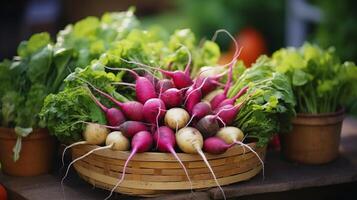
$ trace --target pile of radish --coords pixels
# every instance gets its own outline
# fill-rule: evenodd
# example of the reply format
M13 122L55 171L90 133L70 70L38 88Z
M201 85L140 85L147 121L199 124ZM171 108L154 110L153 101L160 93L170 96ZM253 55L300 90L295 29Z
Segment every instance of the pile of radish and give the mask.
M129 71L135 80L136 101L120 102L110 95L96 88L86 80L82 80L94 102L98 105L105 114L108 124L98 124L87 122L82 122L87 124L83 136L84 141L74 143L65 149L84 144L98 145L101 146L72 161L66 170L75 162L89 155L95 151L106 149L117 151L127 151L131 152L125 163L121 176L110 194L109 198L113 192L122 182L125 178L125 168L135 154L152 151L172 153L182 167L192 188L191 178L176 152L175 148L187 154L196 154L200 155L212 174L213 178L225 197L224 193L213 171L206 158L204 153L215 154L221 154L234 145L238 144L253 151L261 161L258 154L247 145L242 142L244 138L243 132L232 124L242 104L235 105L236 100L244 95L249 87L245 87L232 98L227 98L227 93L232 83L232 69L239 54L237 50L233 60L225 66L206 67L194 78L190 77L190 58L184 71L166 71L162 69L148 66L138 63L136 70L117 68L117 70ZM108 108L100 102L96 95L102 96L114 103L116 107ZM165 78L160 79L146 71L160 72ZM217 71L218 67L222 73L214 75L205 72L212 70ZM220 83L221 78L227 74L227 80L225 84Z

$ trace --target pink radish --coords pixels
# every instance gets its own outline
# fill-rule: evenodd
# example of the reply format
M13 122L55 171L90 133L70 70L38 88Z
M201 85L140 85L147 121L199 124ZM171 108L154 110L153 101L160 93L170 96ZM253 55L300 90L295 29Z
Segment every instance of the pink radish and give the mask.
M219 80L222 76L226 74L226 72L223 72L223 73L213 76L208 77L198 76L195 81L195 84L200 85L203 83L206 78L207 78L207 80L203 85L201 91L203 95L205 95L209 93L217 88L217 86L221 85L221 82L220 84Z
M142 153L150 150L152 146L153 142L153 139L151 133L147 131L141 131L134 135L133 139L132 137L131 146L131 152L128 157L124 165L121 177L113 188L112 188L110 193L108 197L104 199L109 199L112 195L115 189L121 184L124 179L127 166L129 162L133 157L136 153Z
M148 128L143 122L135 121L126 121L119 126L109 126L101 125L103 126L110 129L114 130L118 130L122 132L124 136L128 138L132 138L135 134L141 131L147 131L148 129Z
M257 152L252 149L249 145L243 143L242 141L244 137L244 135L242 131L238 128L236 127L229 126L222 128L217 132L216 136L222 139L228 144L237 144L243 146L243 148L246 148L256 155L260 162L262 166L263 180L265 176L264 166L264 163L262 159L260 157Z
M136 121L141 121L143 118L142 110L143 106L140 102L134 101L129 101L124 103L120 102L110 95L101 90L97 88L89 82L79 77L76 76L74 77L86 83L92 87L92 88L103 96L107 98L119 107L120 107L121 110L127 118Z
M182 104L183 94L182 96L182 91L175 88L171 88L169 89L168 89L161 94L160 98L165 104L167 108L171 108L180 106Z
M175 158L179 163L184 171L188 180L189 181L191 186L191 191L192 189L192 182L190 178L186 168L176 153L174 148L176 144L175 133L169 128L165 126L160 126L154 134L154 140L157 144L158 150L161 152L170 152Z
M186 109L189 113L192 113L192 110L195 105L200 102L202 98L202 94L201 90L203 86L206 82L208 80L207 76L202 83L198 86L198 84L194 84L191 86L189 88L186 92L185 96L185 100L184 105Z
M231 85L233 73L233 67L235 63L234 61L230 67L226 84L225 85L223 93L217 94L210 102L212 109L216 109L221 102L227 99L227 94Z
M124 113L127 118L131 120L138 121L142 121L143 119L143 104L139 103L141 102L133 101L129 101L124 103L120 102L110 95L92 86L95 91L96 91L110 100L118 106L120 107L120 108Z
M191 114L191 117L189 121L186 126L188 126L194 118L198 120L202 118L207 115L211 114L212 112L211 105L206 102L200 102L195 105L194 106L190 114Z
M245 94L248 90L248 86L243 87L234 97L227 99L226 99L220 103L219 104L217 107L221 107L227 105L234 105L237 99L238 99Z
M161 99L157 98L153 98L151 99L150 99L145 103L143 107L143 111L144 119L148 122L154 124L158 124L158 120L159 122L164 116L166 112L166 108L164 103Z
M203 146L203 138L201 134L197 129L190 127L186 127L181 129L175 134L176 136L176 141L179 147L183 152L193 154L198 154L200 155L210 171L217 185L221 191L223 195L224 199L226 199L225 194L216 177L207 159L202 150Z
M229 104L218 108L215 111L214 109L214 114L215 114L223 121L221 122L220 120L220 125L223 126L227 125L231 125L235 119L240 109L243 104L243 102L234 106Z
M174 88L174 84L173 84L172 80L166 79L162 79L160 80L156 83L156 87L155 87L157 94L162 93L171 88Z
M125 120L125 118L122 112L116 108L108 108L103 105L91 92L88 88L88 90L91 97L94 101L102 110L105 114L109 125L112 126L118 126L124 122Z
M149 99L157 97L154 84L148 78L140 76L134 71L130 69L124 68L114 68L106 67L107 69L116 70L121 70L130 72L135 78L135 83L136 99L143 104ZM154 78L152 75L151 76Z
M227 144L224 140L218 137L214 136L214 137L207 138L204 142L203 148L205 152L213 154L221 154L228 150L232 145Z
M121 58L120 59L130 64L134 64L152 69L158 70L159 71L166 76L171 78L176 88L180 89L182 88L189 87L193 82L191 78L190 77L190 71L191 59L191 55L188 51L189 56L189 60L187 65L186 66L184 71L178 71L180 70L172 71L167 71L160 68L154 67L137 62L133 61L129 61Z

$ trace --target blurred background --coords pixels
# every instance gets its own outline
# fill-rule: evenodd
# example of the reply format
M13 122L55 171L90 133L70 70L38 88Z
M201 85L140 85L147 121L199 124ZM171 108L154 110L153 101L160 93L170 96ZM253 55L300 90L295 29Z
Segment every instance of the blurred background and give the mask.
M67 24L75 22L87 16L101 16L104 12L125 10L132 6L136 6L136 13L144 25L159 24L170 30L189 27L201 38L211 38L216 30L223 28L234 34L240 44L245 47L241 57L248 66L261 54L268 54L282 47L289 46L299 46L305 41L315 42L324 47L335 46L338 53L343 60L357 61L357 11L357 2L352 0L341 0L337 2L332 0L276 0L272 1L256 0L144 0L101 0L78 0L74 1L66 0L2 0L0 4L0 59L10 58L16 54L16 49L20 41L26 39L35 32L49 31L53 36ZM218 42L225 53L222 57L222 60L230 58L232 47L228 38L220 37Z

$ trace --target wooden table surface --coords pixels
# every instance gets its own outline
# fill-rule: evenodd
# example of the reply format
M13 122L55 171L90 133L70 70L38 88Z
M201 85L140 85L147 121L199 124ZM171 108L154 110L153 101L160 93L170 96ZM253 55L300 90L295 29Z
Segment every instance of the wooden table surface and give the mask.
M340 148L340 157L331 163L325 165L311 166L291 163L281 159L279 152L268 152L265 165L265 180L262 179L262 174L258 175L249 181L238 183L223 187L227 197L231 198L249 195L286 191L312 187L334 185L338 184L356 182L357 180L357 119L349 117L344 120L342 132ZM66 200L86 200L103 199L108 195L108 191L101 190L93 187L82 180L72 171L66 180L62 191L60 184L60 175L56 174L50 174L34 177L21 178L19 177L11 177L0 174L0 181L9 191L11 199L26 200L41 200L46 199L57 200L64 199L63 193ZM218 189L214 188L207 190L194 192L196 199L221 199L222 197ZM190 192L175 192L177 193L150 199L165 199L170 200L189 199ZM121 195L116 195L111 199L140 199L140 198Z

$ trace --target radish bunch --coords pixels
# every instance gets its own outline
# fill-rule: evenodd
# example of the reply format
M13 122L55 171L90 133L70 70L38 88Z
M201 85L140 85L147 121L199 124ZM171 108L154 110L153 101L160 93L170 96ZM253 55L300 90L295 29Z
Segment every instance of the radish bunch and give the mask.
M69 146L85 144L105 145L91 151L72 162L69 167L75 162L89 155L95 151L104 149L119 150L132 150L126 161L121 176L108 197L109 199L113 192L124 180L126 167L135 154L150 151L167 152L172 154L180 164L192 186L191 179L184 165L176 153L176 143L182 153L199 154L205 162L218 186L225 197L223 190L220 186L214 173L203 152L214 154L224 153L227 149L236 144L246 147L253 151L250 147L242 143L243 133L237 128L231 126L242 104L236 104L237 100L247 92L249 87L245 87L232 98L227 98L227 93L232 83L232 73L235 62L229 63L229 70L219 75L207 76L201 76L201 72L196 78L191 78L190 73L191 60L189 61L184 71L169 71L144 65L138 65L145 71L156 70L166 78L159 80L153 76L140 76L138 72L126 69L135 79L136 100L125 102L120 102L110 95L95 87L87 81L83 80L89 86L89 93L93 100L105 114L108 124L100 125L86 122L87 127L83 134L84 141ZM95 94L108 99L117 106L109 109L97 98ZM228 73L227 83L223 84L219 83L220 78ZM223 92L215 92L220 89L222 84L224 88ZM206 96L210 96L210 101L204 100ZM93 130L99 126L101 131Z

